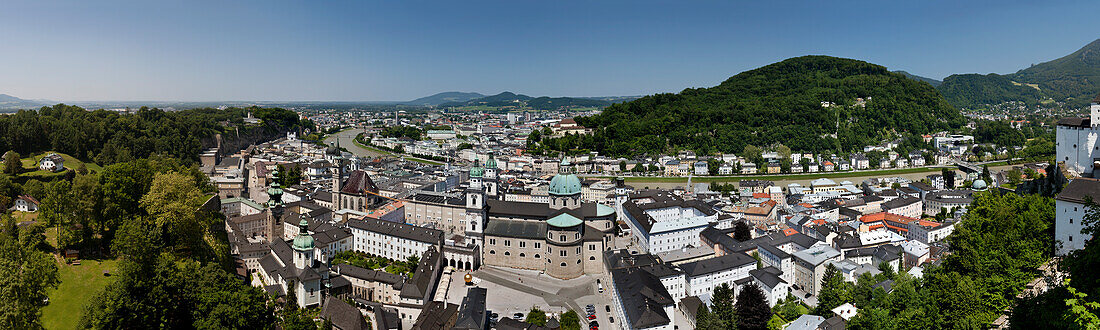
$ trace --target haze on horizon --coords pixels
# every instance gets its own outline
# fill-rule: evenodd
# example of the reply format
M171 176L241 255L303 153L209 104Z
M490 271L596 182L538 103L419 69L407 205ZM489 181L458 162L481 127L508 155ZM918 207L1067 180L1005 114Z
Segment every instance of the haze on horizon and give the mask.
M911 3L864 1L659 2L653 1L478 2L342 1L182 1L18 1L8 2L0 13L0 92L26 99L140 101L404 101L448 90L491 94L508 91L536 96L589 96L640 95L716 85L733 74L791 57L816 54L853 58L937 79L956 73L1008 73L1069 54L1100 36L1094 27L1100 2L1076 1L1019 2L1015 1L930 1Z

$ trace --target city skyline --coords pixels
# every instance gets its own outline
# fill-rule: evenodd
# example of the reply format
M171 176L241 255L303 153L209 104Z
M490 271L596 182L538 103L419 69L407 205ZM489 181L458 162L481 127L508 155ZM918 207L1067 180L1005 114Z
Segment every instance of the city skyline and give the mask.
M716 85L732 75L787 58L813 54L853 58L936 79L955 73L1009 73L1068 54L1097 38L1088 28L1089 14L1100 5L1075 0L1040 4L991 2L898 4L769 2L765 3L698 3L670 6L652 2L552 3L385 3L335 2L323 4L237 2L233 3L151 3L122 1L107 3L58 2L48 3L16 2L0 15L0 42L12 51L0 53L0 93L28 99L67 101L404 101L449 90L493 94L508 91L535 96L597 96L642 95Z

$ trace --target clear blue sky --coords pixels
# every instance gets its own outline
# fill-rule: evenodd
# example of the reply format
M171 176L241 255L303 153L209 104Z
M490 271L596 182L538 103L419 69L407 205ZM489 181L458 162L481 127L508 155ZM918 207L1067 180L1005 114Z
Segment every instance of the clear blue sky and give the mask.
M0 93L61 101L126 100L202 101L207 100L406 100L443 91L474 91L488 94L507 90L531 95L572 96L639 95L715 85L733 74L791 57L818 54L855 58L938 79L953 73L1007 73L1067 54L1100 37L1099 1L613 1L349 1L16 1L0 5Z

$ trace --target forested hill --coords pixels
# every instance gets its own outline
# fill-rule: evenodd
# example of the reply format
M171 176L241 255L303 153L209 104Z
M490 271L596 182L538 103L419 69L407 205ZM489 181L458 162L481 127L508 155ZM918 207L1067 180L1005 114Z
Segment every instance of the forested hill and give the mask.
M764 146L779 142L797 151L856 150L894 133L922 134L960 126L966 121L932 86L889 71L885 67L856 60L824 56L804 56L790 59L738 74L712 88L687 89L678 94L656 94L629 102L611 105L599 115L577 119L582 125L596 129L593 136L581 138L575 147L591 149L614 155L629 155L664 152L677 149L690 149L700 152L741 152L746 145ZM862 105L857 105L857 98L871 98ZM822 102L832 102L838 106L823 107Z
M1047 99L1065 103L1072 107L1080 107L1088 104L1100 91L1100 38L1071 54L1058 59L1028 67L1011 74L1001 75L995 74L979 75L974 73L948 76L938 88L955 106L967 108L977 108L987 104L997 104L1010 101L1018 101L1033 105Z
M203 146L201 140L210 138L219 133L243 133L253 130L270 134L305 127L311 127L312 123L300 120L294 111L275 108L231 108L223 110L209 108L167 112L157 109L143 108L132 115L103 110L88 111L79 107L60 104L35 110L23 110L8 116L0 116L0 151L12 150L25 155L36 152L53 151L64 153L86 161L92 161L104 165L144 158L155 154L187 160L196 160ZM245 125L243 121L248 111L263 122L258 126Z

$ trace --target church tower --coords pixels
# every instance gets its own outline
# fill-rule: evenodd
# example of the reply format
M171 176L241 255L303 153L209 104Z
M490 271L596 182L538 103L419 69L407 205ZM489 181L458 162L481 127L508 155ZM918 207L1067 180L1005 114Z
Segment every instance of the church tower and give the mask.
M308 222L304 213L300 218L298 235L294 238L292 246L294 253L294 261L296 269L301 269L312 268L314 261L314 240L308 233Z
M466 202L466 234L467 238L473 239L476 244L481 247L482 235L486 222L485 191L482 185L482 180L484 176L484 169L482 169L476 160L474 167L470 169L469 185L465 192Z
M342 201L341 188L343 177L343 161L339 145L339 139L337 139L335 148L336 152L330 159L334 166L332 176L332 201L333 205L332 208L334 211L343 209Z
M490 154L485 168L484 183L487 195L498 199L502 199L499 190L498 166L495 158L493 154Z
M623 210L623 206L628 200L628 191L625 184L625 179L622 177L617 177L615 180L615 190L614 194L615 198L615 208L618 219L616 220L625 220Z
M272 180L267 192L269 199L267 203L268 210L266 239L270 241L275 239L280 236L281 228L281 220L283 213L283 203L282 199L283 191L279 182L279 173L277 169L272 172Z

